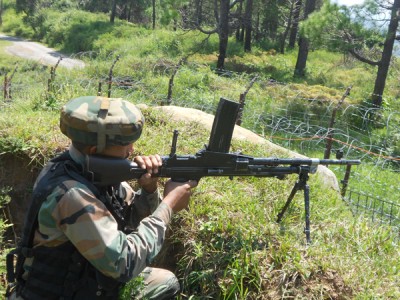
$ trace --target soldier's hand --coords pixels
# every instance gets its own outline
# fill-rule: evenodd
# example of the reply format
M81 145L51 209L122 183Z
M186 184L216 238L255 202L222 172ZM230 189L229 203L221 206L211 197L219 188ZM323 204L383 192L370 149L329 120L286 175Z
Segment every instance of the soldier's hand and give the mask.
M166 183L164 190L164 195L163 202L169 205L174 212L177 212L188 207L191 194L191 189L197 186L198 182L194 180L190 180L186 182L177 182L170 180Z
M147 156L138 156L134 157L134 162L137 163L140 168L145 169L148 171L139 178L138 182L142 189L149 193L155 192L158 186L158 177L152 177L152 174L158 174L159 169L162 165L162 158L158 155L151 155Z

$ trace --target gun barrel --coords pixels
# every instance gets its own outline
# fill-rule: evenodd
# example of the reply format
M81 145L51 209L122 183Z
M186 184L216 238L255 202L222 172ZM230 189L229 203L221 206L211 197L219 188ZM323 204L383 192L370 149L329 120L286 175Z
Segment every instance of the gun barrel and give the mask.
M289 158L255 158L252 160L252 164L259 165L268 165L272 166L283 165L306 165L310 166L315 165L357 165L361 164L361 160L346 160L324 159L319 159L313 158L309 159Z
M351 160L344 160L340 159L338 160L326 159L322 159L321 161L320 159L320 164L325 165L357 165L361 164L361 160L355 160L357 159Z

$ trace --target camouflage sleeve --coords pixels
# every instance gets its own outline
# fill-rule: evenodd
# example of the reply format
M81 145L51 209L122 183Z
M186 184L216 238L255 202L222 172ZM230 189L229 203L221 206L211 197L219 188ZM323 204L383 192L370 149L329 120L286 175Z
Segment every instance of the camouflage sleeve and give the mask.
M122 185L125 189L126 194L128 199L124 200L128 204L128 208L126 212L125 217L128 223L134 228L138 226L141 220L150 215L155 211L161 202L160 192L157 190L153 193L147 193L145 190L141 189L136 192L134 192L127 182L122 183Z
M152 214L141 221L136 231L128 235L118 230L116 221L101 201L96 198L87 187L74 181L64 183L67 185L67 191L59 200L52 214L54 219L58 221L58 227L75 246L82 255L97 269L106 275L124 281L136 276L143 270L158 253L164 240L166 227L172 215L172 211L167 204L160 204Z

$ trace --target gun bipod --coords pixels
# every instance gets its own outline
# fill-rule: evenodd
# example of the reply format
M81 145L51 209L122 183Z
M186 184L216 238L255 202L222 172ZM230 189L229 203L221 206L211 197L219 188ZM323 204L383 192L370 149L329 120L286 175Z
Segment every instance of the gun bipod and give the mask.
M309 192L310 188L307 182L309 178L310 166L302 166L299 173L299 177L294 186L285 204L282 208L277 217L277 222L280 223L284 214L290 205L297 191L302 190L304 191L304 196L305 218L305 225L304 232L306 236L306 243L308 246L311 242L310 233L310 205Z

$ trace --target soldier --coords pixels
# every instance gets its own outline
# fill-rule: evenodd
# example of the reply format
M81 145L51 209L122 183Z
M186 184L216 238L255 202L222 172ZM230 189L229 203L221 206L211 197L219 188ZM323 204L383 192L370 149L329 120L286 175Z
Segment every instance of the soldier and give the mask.
M100 155L121 158L128 158L134 149L132 145L141 135L144 119L139 109L130 102L120 99L86 96L71 100L61 110L60 127L62 132L71 139L72 143L68 151L51 160L41 172L35 184L30 208L26 220L20 244L8 257L8 274L9 282L16 282L10 285L9 299L118 299L123 289L136 278L142 278L142 283L138 280L140 287L128 292L130 299L172 299L179 291L179 282L171 271L148 266L163 245L166 228L173 214L187 207L192 189L198 184L195 180L182 183L168 181L165 186L163 198L159 197L157 177L152 176L163 165L159 155L137 156L133 159L139 166L148 171L137 181L141 188L137 193L125 182L109 186L95 186L91 181L91 174L85 170L85 155ZM13 255L17 255L15 273L12 261Z

